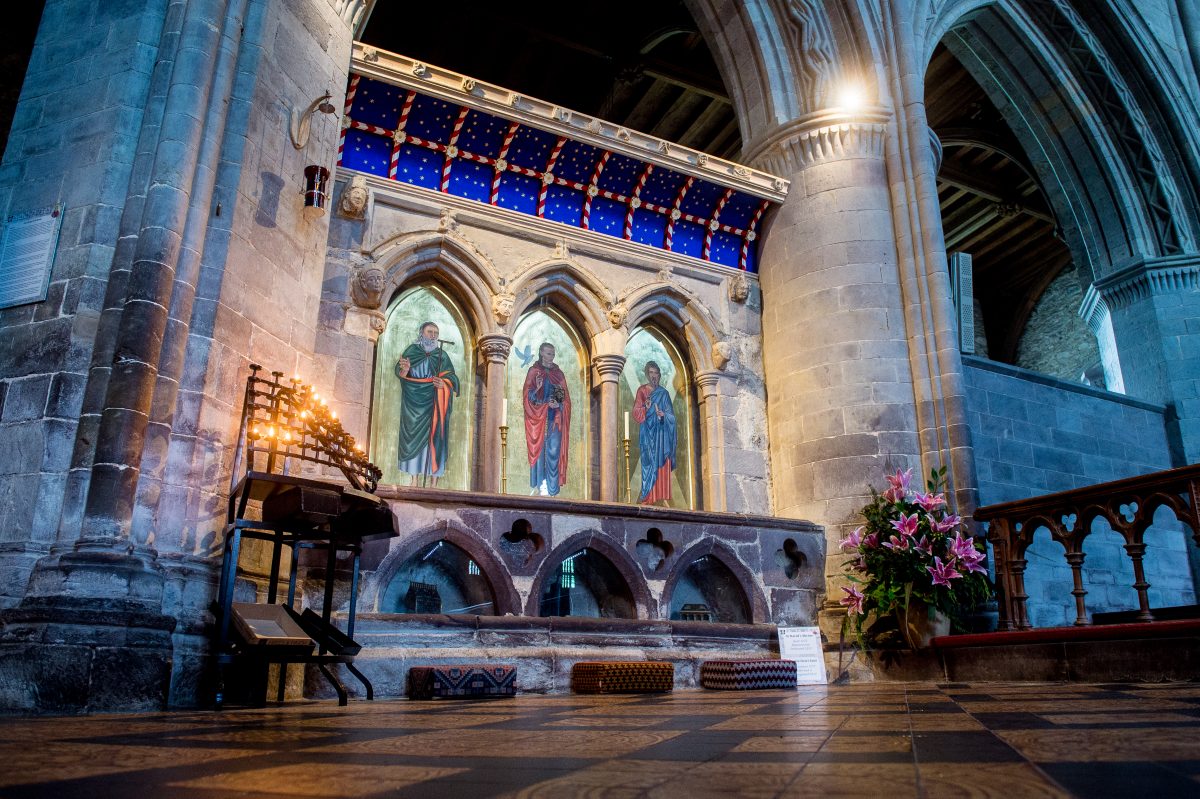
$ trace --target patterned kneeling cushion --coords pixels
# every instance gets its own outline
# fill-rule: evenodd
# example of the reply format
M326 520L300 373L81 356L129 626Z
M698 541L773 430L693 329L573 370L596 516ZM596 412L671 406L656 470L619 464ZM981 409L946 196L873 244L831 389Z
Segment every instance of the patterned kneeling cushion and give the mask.
M700 679L702 687L707 689L744 690L775 688L795 688L797 684L797 664L792 660L765 659L761 660L720 661L706 661L701 664Z
M410 699L511 697L516 693L515 679L517 667L510 665L467 664L463 665L441 665L409 668L407 694Z
M674 671L673 664L668 662L580 662L573 665L571 681L572 690L579 693L616 693L661 692L671 691L673 687Z

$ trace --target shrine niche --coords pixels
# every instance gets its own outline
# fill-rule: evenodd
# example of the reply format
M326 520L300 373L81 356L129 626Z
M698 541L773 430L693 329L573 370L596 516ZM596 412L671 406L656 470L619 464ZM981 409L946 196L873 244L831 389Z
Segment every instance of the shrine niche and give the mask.
M539 606L539 616L578 616L602 618L637 618L637 609L632 590L616 566L601 553L591 548L583 548L564 558L545 583Z
M517 324L508 363L504 395L507 399L508 448L507 469L509 493L582 499L588 499L591 479L589 466L590 424L590 396L587 371L588 358L582 340L571 325L550 306L526 313Z
M479 564L462 548L446 540L440 540L424 546L401 565L383 592L379 604L381 612L497 615L496 598L490 581Z
M619 388L622 434L629 437L628 491L621 496L635 503L687 509L695 508L694 470L695 454L694 429L689 370L679 350L669 338L654 327L640 327L629 336ZM625 463L619 466L625 483Z
M426 284L407 289L398 296L388 311L386 326L377 347L372 408L371 457L383 470L382 483L457 489L470 489L472 464L470 460L475 411L473 397L475 384L472 335L464 317L454 301L436 285Z
M752 608L746 593L737 577L730 568L717 557L711 554L699 557L683 570L670 597L669 618L675 620L710 621L726 623L748 624L753 622Z

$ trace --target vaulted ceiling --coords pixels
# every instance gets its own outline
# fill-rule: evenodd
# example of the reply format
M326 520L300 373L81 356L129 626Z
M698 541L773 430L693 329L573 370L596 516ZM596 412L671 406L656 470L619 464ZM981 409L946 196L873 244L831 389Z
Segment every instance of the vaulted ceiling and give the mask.
M975 295L982 307L991 359L1015 363L1018 343L1032 309L1048 285L1071 263L1070 251L1058 236L1056 219L1019 143L983 90L945 47L938 45L926 74L926 106L929 123L943 143L943 163L938 176L938 190L947 252L961 251L973 255Z

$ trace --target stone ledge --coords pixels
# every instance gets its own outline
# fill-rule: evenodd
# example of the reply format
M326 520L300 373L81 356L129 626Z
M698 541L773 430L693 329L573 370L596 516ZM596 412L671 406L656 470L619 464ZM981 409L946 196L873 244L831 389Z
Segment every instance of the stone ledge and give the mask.
M773 528L806 533L823 533L823 526L809 521L768 516L696 510L685 510L642 506L623 503L498 494L481 492L385 485L381 485L376 494L384 499L435 505L485 507L490 509L527 510L534 512L566 513L602 517L620 517L629 519L743 527Z

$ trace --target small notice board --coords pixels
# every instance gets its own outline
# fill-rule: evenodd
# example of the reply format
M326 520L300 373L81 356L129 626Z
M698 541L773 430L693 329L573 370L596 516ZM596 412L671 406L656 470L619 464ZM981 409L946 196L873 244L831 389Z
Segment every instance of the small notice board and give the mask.
M781 626L777 628L781 659L794 660L797 664L797 684L827 684L827 680L820 629L816 627L785 627Z
M46 300L51 267L57 244L63 208L59 206L17 215L8 219L0 236L0 308L4 308Z

